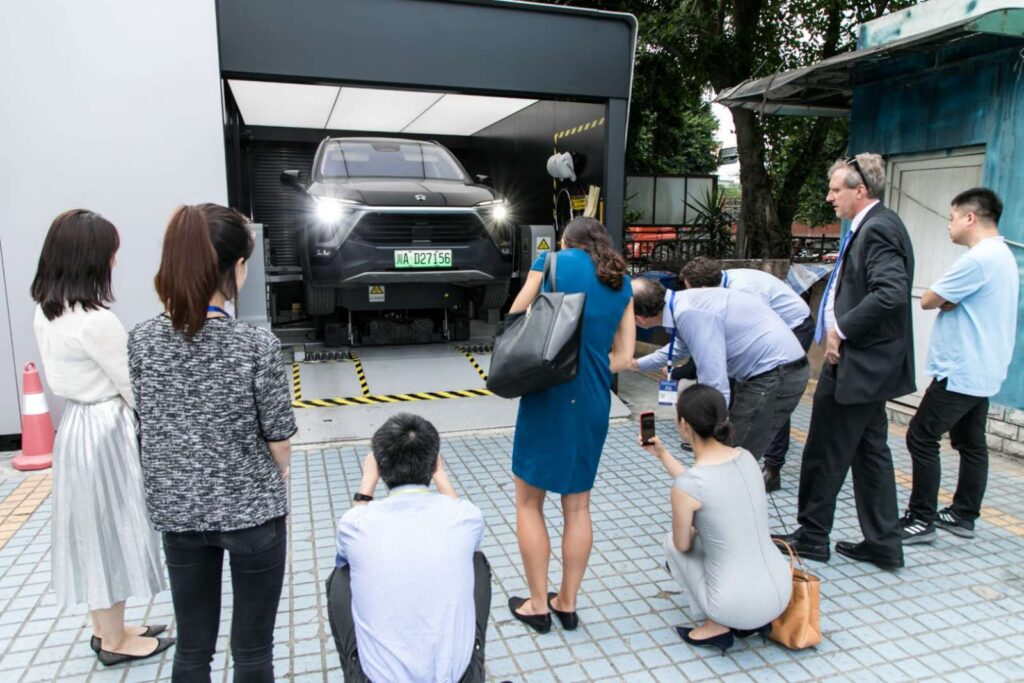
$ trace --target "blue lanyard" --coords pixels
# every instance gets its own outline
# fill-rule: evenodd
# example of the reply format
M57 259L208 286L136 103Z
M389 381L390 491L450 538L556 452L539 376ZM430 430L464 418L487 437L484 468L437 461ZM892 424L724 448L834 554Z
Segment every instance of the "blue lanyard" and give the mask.
M228 318L231 317L229 313L223 309L217 306L209 305L207 308L207 312L219 313Z
M670 316L671 316L673 325L672 330L672 335L669 347L667 366L671 371L674 349L674 342L676 334L675 323L676 325L674 314L674 291L669 300Z
M722 287L724 288L728 288L729 278L727 271L723 271Z

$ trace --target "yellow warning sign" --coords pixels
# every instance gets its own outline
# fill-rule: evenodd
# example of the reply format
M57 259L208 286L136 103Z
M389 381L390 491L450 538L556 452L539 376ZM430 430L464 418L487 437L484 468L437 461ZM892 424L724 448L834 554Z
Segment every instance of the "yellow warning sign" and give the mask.
M544 251L549 251L551 247L547 239L547 238L542 237L537 239L536 250L537 252Z
M385 302L385 287L381 285L371 285L369 288L369 293L368 295L370 303L381 303Z
M581 196L571 196L571 206L574 211L581 211L585 209L587 202L587 198L586 194Z

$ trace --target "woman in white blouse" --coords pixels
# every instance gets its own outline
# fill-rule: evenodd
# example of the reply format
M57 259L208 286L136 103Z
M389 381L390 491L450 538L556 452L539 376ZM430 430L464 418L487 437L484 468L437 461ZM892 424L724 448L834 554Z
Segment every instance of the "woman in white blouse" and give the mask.
M109 665L152 656L170 648L175 639L154 637L167 627L161 625L128 627L124 623L124 608L127 597L148 597L166 588L157 534L151 527L146 510L127 361L126 330L106 305L111 299L111 273L119 243L117 231L108 220L84 209L62 213L53 222L46 237L31 291L37 305L33 327L50 390L67 400L53 451L52 584L61 608L87 602L94 629L91 644L102 664Z

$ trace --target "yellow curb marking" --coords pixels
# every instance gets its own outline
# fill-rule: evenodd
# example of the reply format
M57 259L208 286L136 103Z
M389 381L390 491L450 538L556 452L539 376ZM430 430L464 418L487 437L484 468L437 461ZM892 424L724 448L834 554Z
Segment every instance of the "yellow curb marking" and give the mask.
M31 475L21 483L5 498L0 503L0 549L2 549L42 503L52 490L52 478L50 473Z

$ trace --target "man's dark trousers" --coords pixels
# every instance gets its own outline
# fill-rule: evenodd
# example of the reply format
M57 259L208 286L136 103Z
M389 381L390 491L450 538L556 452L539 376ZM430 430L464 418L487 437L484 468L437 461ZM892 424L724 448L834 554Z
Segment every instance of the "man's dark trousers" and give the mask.
M369 683L368 679L362 669L358 654L355 630L351 607L352 600L350 566L335 569L327 580L328 612L330 627L341 662L345 683ZM474 600L476 619L476 632L471 660L459 683L483 683L486 677L484 664L487 624L491 603L491 568L483 552L477 551L473 554L474 570Z
M792 363L783 365L746 380L737 380L732 388L732 399L729 416L735 431L735 445L745 448L758 460L784 424L788 424L791 414L801 399L809 378L809 366L805 356Z
M855 502L867 549L887 559L902 560L903 556L892 458L887 442L888 422L884 400L848 405L838 403L835 398L836 380L836 366L826 363L821 371L814 397L810 427L804 450L798 501L798 521L801 526L800 539L808 544L819 545L827 544L833 526L836 503L848 469L852 471Z
M962 519L973 521L978 518L987 483L988 467L988 453L985 435L989 398L971 396L947 390L947 379L932 380L909 427L906 441L913 463L913 484L909 507L911 513L915 518L931 524L936 516L941 471L939 442L943 433L949 432L952 446L960 453L959 479L952 506L953 512Z
M790 444L791 419L787 418L784 424L778 431L773 440L764 453L764 464L778 469L783 467ZM815 324L813 316L809 315L802 323L792 330L805 352L808 350L813 340Z

